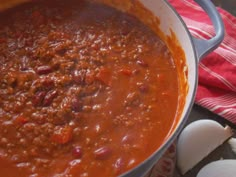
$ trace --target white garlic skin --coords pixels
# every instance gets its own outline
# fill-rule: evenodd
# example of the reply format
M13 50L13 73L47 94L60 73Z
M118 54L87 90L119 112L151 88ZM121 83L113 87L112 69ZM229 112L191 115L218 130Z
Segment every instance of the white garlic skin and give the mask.
M225 142L226 140L232 136L232 132L231 128L227 126L223 127L222 125L215 121L211 120L199 120L190 124L186 127L184 129L180 135L178 140L177 149L177 165L180 170L181 173L184 174L191 169L219 146Z
M220 160L218 161L212 162L207 165L201 169L199 173L198 172L197 177L236 177L236 160Z

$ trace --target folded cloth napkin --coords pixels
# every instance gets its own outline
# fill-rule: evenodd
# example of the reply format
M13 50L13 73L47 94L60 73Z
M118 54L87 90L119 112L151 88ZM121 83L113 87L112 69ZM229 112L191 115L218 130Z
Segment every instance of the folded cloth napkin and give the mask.
M224 40L218 48L214 51L201 60L199 64L199 83L195 103L201 106L206 108L215 113L236 124L236 18L232 15L224 10L220 8L218 8L223 20L225 26L226 34ZM203 39L209 39L215 35L214 29L208 16L201 8L200 6L196 4L193 0L168 0L172 5L182 17L193 36Z

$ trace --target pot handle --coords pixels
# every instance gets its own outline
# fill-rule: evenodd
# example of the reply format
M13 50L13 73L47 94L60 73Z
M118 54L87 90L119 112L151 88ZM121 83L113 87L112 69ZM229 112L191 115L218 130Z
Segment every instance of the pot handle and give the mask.
M216 33L216 35L212 38L208 40L198 39L194 37L193 36L193 41L196 49L196 53L199 60L206 55L218 47L222 41L223 41L225 32L224 27L224 25L222 19L220 15L213 4L210 0L195 0L206 12L209 16L214 26Z

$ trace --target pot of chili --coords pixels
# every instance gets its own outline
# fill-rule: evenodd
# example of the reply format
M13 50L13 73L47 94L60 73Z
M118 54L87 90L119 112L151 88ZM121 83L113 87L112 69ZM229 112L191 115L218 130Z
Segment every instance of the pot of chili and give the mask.
M94 177L114 176L131 177L143 177L161 157L166 149L171 144L183 127L193 104L197 83L197 68L199 59L216 48L223 39L224 30L221 18L210 1L200 0L195 0L209 15L216 30L216 36L206 41L192 37L183 21L167 1L161 0L70 0L66 2L62 0L46 1L39 0L24 4L1 12L0 17L0 74L0 168L2 176L35 177L65 177L69 176ZM4 7L10 7L7 3L3 1Z

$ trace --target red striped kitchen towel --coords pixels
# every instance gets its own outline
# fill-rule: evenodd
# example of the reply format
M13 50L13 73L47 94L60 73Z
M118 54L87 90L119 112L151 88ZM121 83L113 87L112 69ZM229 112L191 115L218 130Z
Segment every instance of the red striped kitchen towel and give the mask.
M224 10L218 7L218 9L223 19L226 30L226 35L224 40L222 44L213 52L201 60L199 64L199 84L196 97L195 103L202 106L236 124L236 18ZM206 13L192 0L168 0L176 9L183 19L187 25L191 33L196 37L204 39L208 39L215 35L214 29Z

